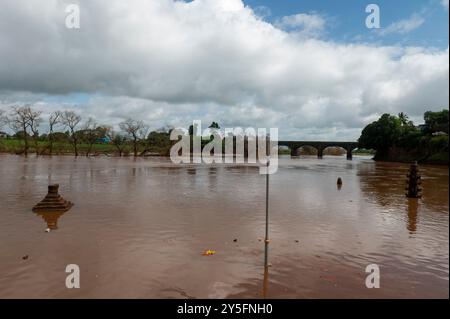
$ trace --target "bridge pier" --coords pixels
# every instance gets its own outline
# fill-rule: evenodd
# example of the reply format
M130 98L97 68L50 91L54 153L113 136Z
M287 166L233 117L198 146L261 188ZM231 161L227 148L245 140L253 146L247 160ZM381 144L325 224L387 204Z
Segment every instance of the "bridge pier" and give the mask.
M319 147L317 148L318 154L318 159L322 159L323 157L323 149L324 151L323 147Z
M352 153L353 149L349 148L347 150L347 160L352 160Z

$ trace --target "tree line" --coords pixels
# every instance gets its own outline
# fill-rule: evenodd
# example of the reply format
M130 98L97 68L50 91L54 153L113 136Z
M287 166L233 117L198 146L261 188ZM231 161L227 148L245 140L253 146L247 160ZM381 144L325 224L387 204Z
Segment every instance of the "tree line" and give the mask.
M448 162L448 144L449 122L449 109L444 109L441 111L435 112L429 111L424 113L424 124L416 126L405 113L401 113L396 116L389 114L384 114L376 121L367 125L363 130L359 142L360 147L368 149L372 149L376 151L375 159L384 160L399 160L404 159L404 161L415 160L424 161L429 158L436 157L436 162Z
M154 152L168 154L171 145L170 138L170 133L167 128L148 133L150 128L142 121L130 118L126 119L119 124L120 130L114 130L111 126L100 124L93 118L87 118L84 122L80 114L70 110L57 110L48 115L44 122L43 112L28 105L23 106L12 106L8 111L0 109L0 128L7 127L14 132L12 139L21 141L22 147L20 153L25 155L29 154L32 147L37 155L52 155L55 151L55 144L70 145L71 150L75 156L81 155L80 145L84 145L84 155L88 156L92 154L94 145L99 144L113 145L119 157L130 153L137 156L147 152ZM40 134L39 129L47 127L47 133Z

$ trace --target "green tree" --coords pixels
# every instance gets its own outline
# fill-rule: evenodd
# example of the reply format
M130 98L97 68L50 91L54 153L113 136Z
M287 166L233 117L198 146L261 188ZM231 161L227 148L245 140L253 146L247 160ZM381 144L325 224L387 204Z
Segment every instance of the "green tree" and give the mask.
M209 128L214 129L220 129L220 127L218 123L213 121L211 125L210 124Z
M398 115L398 117L400 120L402 125L405 126L409 124L410 124L409 117L404 112L400 112Z
M449 109L445 109L439 112L435 112L429 111L424 114L424 118L427 129L427 133L433 133L438 131L442 131L448 133L449 131Z
M387 114L383 114L380 119L366 126L363 130L361 136L358 141L360 148L373 149L377 151L377 156L381 156L386 155L391 147L397 144L402 134L401 121L398 117Z
M171 141L170 138L170 133L165 131L153 131L148 135L147 140L147 144L148 146L147 151L153 152L166 155L170 154Z
M106 130L107 137L111 140L111 142L116 148L120 157L122 156L124 152L128 142L127 137L119 133L118 133L111 129Z

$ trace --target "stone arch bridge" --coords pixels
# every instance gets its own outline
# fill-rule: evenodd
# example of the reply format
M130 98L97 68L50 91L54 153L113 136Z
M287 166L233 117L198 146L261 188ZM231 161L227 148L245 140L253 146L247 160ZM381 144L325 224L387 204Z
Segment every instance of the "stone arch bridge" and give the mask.
M308 146L316 148L318 152L318 158L323 158L323 151L328 147L340 147L344 148L347 152L347 159L352 159L352 153L354 149L358 148L358 142L336 142L314 141L279 141L278 144L280 146L284 146L288 147L291 151L291 156L298 156L298 152L301 147Z

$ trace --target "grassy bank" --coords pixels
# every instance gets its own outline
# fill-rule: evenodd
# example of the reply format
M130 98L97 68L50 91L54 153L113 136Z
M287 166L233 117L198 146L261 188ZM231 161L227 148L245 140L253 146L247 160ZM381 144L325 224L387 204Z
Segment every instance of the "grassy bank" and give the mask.
M16 154L22 154L26 145L23 140L15 139L0 139L0 152ZM97 143L92 145L90 154L118 154L118 150L114 145L110 144ZM74 148L70 143L64 142L53 142L53 155L69 155L74 154ZM49 142L41 141L37 141L37 147L34 141L29 141L29 146L28 153L36 153L36 148L38 154L44 155L49 154ZM78 150L80 155L86 155L91 145L81 143L77 145ZM124 154L128 154L132 152L132 147L128 145L124 147Z

